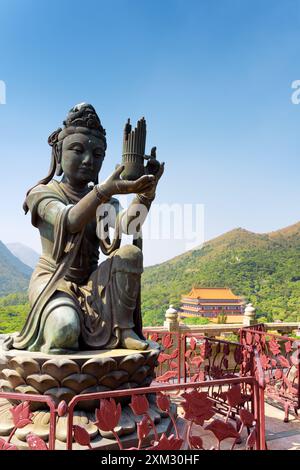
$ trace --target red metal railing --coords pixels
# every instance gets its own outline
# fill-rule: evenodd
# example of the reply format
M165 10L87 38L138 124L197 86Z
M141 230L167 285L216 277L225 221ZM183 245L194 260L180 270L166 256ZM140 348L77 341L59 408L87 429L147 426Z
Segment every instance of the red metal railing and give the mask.
M176 383L174 382L180 383L182 374L182 334L179 332L157 331L146 327L143 331L145 338L156 342L163 348L158 358L158 365L156 369L156 380L163 382L166 381Z
M194 382L196 383L174 384L144 388L110 392L105 392L75 396L68 405L68 422L67 445L68 450L72 449L74 436L73 432L74 428L73 424L74 412L75 407L81 402L93 399L99 401L103 410L105 410L105 406L110 406L108 400L118 399L122 397L143 397L143 401L146 395L161 394L167 395L171 392L180 391L183 398L186 398L186 408L185 419L187 423L187 428L186 441L189 449L199 448L195 442L199 444L199 440L191 438L191 433L193 424L200 424L199 420L206 421L219 414L219 410L215 401L208 394L208 382ZM258 450L265 450L264 417L264 392L262 388L254 377L241 377L221 380L213 380L209 382L209 389L215 388L218 389L223 386L227 387L228 400L234 405L234 394L238 404L239 397L236 390L246 386L251 388L255 397L253 414L241 406L238 413L235 417L235 429L228 419L234 419L227 416L224 422L217 419L215 419L206 426L205 430L213 430L213 434L217 437L222 434L222 438L219 442L227 437L235 439L232 448L237 444L241 437L243 427L248 427L249 436L244 446ZM174 424L177 439L182 440L175 423ZM157 447L160 449L171 449L165 440L165 447ZM116 422L112 421L112 426L116 427ZM123 448L119 438L119 447ZM192 403L195 399L195 404L194 409ZM97 444L92 449L98 449ZM181 393L188 391L187 395ZM185 403L181 404L185 409ZM171 439L167 435L166 440ZM180 449L183 443L176 449ZM214 410L210 414L209 410ZM155 446L150 448L154 450ZM219 450L220 446L215 450Z
M206 379L230 378L238 376L243 363L243 349L241 344L212 338L197 334L182 334L183 356L185 364L184 371L184 382L195 379L195 374L200 374L199 378Z
M31 419L30 404L38 402L47 404L50 412L49 427L48 450L55 450L56 430L56 424L57 416L65 412L66 408L64 402L57 407L51 397L46 395L39 395L15 393L0 392L0 398L5 399L11 402L15 401L20 404L11 409L16 411L12 413L14 426L7 440L9 444L17 429L18 429L31 424ZM37 438L38 443L42 441L38 438ZM46 448L42 449L46 451Z
M262 338L265 333L247 329L241 333L242 344L195 335L149 329L144 329L145 337L161 344L163 349L158 359L156 378L150 387L83 394L75 396L67 405L63 401L57 406L50 397L17 393L0 393L0 398L25 404L14 415L15 428L21 427L20 422L26 416L30 423L31 418L28 402L45 402L50 408L49 441L48 447L38 438L33 439L33 448L55 450L56 426L57 418L65 415L67 419L67 436L66 449L72 449L74 440L82 446L97 448L97 444L93 443L87 431L74 423L74 409L82 402L96 400L100 405L94 425L98 427L101 436L101 426L114 426L110 430L122 449L123 444L116 430L120 413L120 407L117 402L125 398L130 401L134 412L134 400L140 400L144 407L149 396L156 396L157 406L170 406L162 412L168 413L177 436L166 435L161 438L155 428L155 424L148 413L139 406L141 416L137 418L138 449L146 445L141 436L150 436L149 425L152 429L152 448L175 449L185 445L191 449L200 449L202 441L200 437L192 434L195 424L203 426L207 420L206 430L211 431L218 441L216 448L220 449L220 435L234 438L233 447L237 446L245 426L250 434L244 443L246 448L265 449L264 388L269 386L265 356L268 351L267 341ZM185 437L179 436L176 420L170 410L171 402L175 400L184 409ZM280 336L286 341L282 343L287 355L290 348L285 346L290 338ZM116 418L106 425L104 417L108 415ZM283 356L277 352L277 359L283 361ZM0 449L6 447L0 438ZM23 421L22 426L29 424ZM275 347L272 342L271 349Z
M300 372L300 341L289 337L257 330L250 328L242 328L240 332L240 340L244 348L248 350L249 356L256 350L259 357L265 383L266 392L266 396L282 404L285 411L284 421L288 423L289 411L292 407L297 415L300 407L300 386L299 382Z
M39 437L29 433L27 443L32 450L55 450L56 422L58 416L67 415L67 435L66 450L72 450L74 441L84 448L84 446L95 449L103 447L94 444L84 426L74 425L74 412L79 403L92 400L99 400L100 407L95 414L96 424L100 433L111 429L121 450L125 447L116 430L120 417L116 401L125 397L130 397L132 410L140 418L137 427L138 446L130 449L137 450L143 448L143 439L149 435L151 430L153 441L148 449L153 450L206 449L203 445L202 438L193 432L201 425L204 432L210 431L217 444L210 444L210 449L220 450L222 441L226 439L232 439L230 449L242 444L247 449L265 450L264 415L264 393L262 385L253 377L242 377L219 380L213 380L209 382L209 388L218 390L222 387L226 387L228 404L234 406L239 404L239 394L236 390L242 390L246 387L253 389L254 401L254 408L251 413L243 405L239 407L239 412L232 416L228 415L221 421L217 416L222 415L217 405L217 401L208 394L208 382L200 382L180 384L174 384L110 392L93 393L78 395L71 400L68 406L62 401L57 408L50 397L39 395L29 395L18 393L0 393L0 398L10 400L16 400L20 403L11 410L14 418L14 430L6 441L0 437L0 449L18 450L16 446L10 444L10 440L16 428L25 428L33 422L28 406L32 402L43 402L48 404L50 410L49 439L48 445ZM173 424L172 430L160 436L154 422L150 417L148 411L149 402L146 398L155 395L157 405L164 413L170 417ZM184 418L176 418L176 413L172 413L170 397L174 391L179 392L177 403L184 411ZM242 431L246 428L248 432L248 439ZM181 429L179 425L181 420Z

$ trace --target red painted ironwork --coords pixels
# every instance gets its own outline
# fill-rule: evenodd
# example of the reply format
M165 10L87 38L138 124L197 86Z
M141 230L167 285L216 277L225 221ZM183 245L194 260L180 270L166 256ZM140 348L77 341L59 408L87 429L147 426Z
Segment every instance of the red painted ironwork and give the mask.
M183 344L183 350L185 362L184 375L184 382L196 380L200 378L194 375L200 373L202 380L208 380L222 378L230 378L238 376L244 362L243 349L241 344L207 337L197 334L184 334L182 338Z
M0 392L0 398L10 400L20 401L19 404L11 408L11 412L14 424L15 425L7 441L0 439L0 450L17 450L15 446L11 446L10 442L17 429L24 427L32 422L31 420L32 414L29 406L31 402L43 402L48 405L50 413L49 430L49 450L55 450L56 421L57 411L55 403L49 396L16 393ZM33 450L45 450L45 448L42 449L42 444L40 438L30 433L27 437L28 446ZM7 449L7 444L11 447Z
M194 334L185 334L182 341L183 345L183 355L185 364L184 373L184 382L205 381L209 382L208 390L210 395L215 401L220 413L224 414L227 421L230 416L238 415L239 409L246 406L251 412L254 407L254 391L245 385L236 387L229 390L220 385L218 389L210 386L210 381L218 379L226 379L243 376L253 375L253 357L248 357L247 352L240 343L235 343Z
M264 332L248 330L241 334L243 344L208 338L201 335L191 335L146 329L145 334L148 338L161 344L162 350L159 357L156 378L151 387L83 394L73 397L68 406L62 401L57 407L50 397L37 395L25 395L18 393L0 393L1 398L18 400L22 403L14 408L13 415L16 426L26 426L31 418L28 402L46 402L50 409L49 450L55 449L55 428L57 416L67 416L67 449L72 449L73 440L84 447L91 448L90 436L84 428L73 423L74 409L79 402L99 399L99 407L95 414L95 424L100 430L112 432L120 448L124 447L116 431L121 415L121 405L116 403L117 399L129 397L132 412L138 417L137 431L138 443L137 449L144 447L146 440L153 439L148 449L174 449L186 446L191 449L203 449L203 439L193 432L195 426L203 426L203 431L213 433L217 443L214 448L219 449L224 439L231 437L233 448L240 442L243 430L246 426L249 435L245 444L246 449L265 449L264 398L264 389L268 380L266 373L270 359L264 352L267 343L263 338ZM159 436L155 424L150 417L148 395L156 394L156 406L169 417L173 425L172 434ZM285 342L285 356L281 350L281 343L273 336L268 348L281 365L281 370L287 369L291 347ZM184 411L186 427L186 436L180 435L172 401L174 396ZM38 450L48 448L37 436L29 435L27 441L30 448ZM14 449L10 442L0 439L0 449ZM275 378L279 380L278 371Z
M300 341L292 338L288 337L248 328L242 328L240 332L241 341L249 357L256 351L259 357L265 388L266 396L283 405L285 413L284 421L288 423L289 410L293 409L297 416L300 405L300 386L299 382L300 372Z
M62 401L57 408L49 396L29 395L18 393L0 393L0 397L10 400L17 400L21 402L12 409L15 429L25 426L31 422L30 402L44 402L48 404L50 411L49 447L42 439L30 433L27 437L27 442L30 449L35 450L55 450L55 425L57 416L67 414L67 449L72 449L73 439L83 447L92 448L89 433L81 426L73 424L74 409L79 402L90 400L99 400L100 406L96 412L95 423L101 430L108 430L112 431L121 450L124 446L115 429L118 425L121 414L121 406L116 404L115 399L126 396L131 396L131 407L134 413L141 418L137 427L138 447L132 449L140 450L144 445L143 441L153 432L153 440L147 450L173 450L183 448L198 449L203 448L202 438L194 433L194 425L206 425L202 430L212 432L218 443L213 449L219 450L224 439L233 438L232 449L240 442L243 429L247 427L249 434L244 448L250 449L254 448L263 450L265 448L263 427L264 423L264 402L263 389L255 378L250 376L215 380L210 381L207 388L207 382L193 382L182 384L171 384L137 389L121 390L112 392L92 393L77 396L72 399L68 407ZM239 415L226 417L225 422L215 401L209 394L209 389L224 387L228 389L227 400L234 406L240 399L239 390L245 387L253 389L253 394L257 397L253 413L246 409L243 403L239 410ZM158 408L167 413L173 424L172 435L163 434L159 437L156 427L148 412L149 407L148 396L149 392L156 395L156 404ZM177 420L171 405L172 400L170 396L174 391L178 392L178 400L184 411L186 434L180 435ZM16 446L9 443L12 436L6 441L0 438L0 450L17 450Z
M108 397L112 400L126 396L131 396L131 407L135 414L141 417L137 431L139 441L138 447L129 449L141 449L143 445L143 440L148 436L152 427L154 440L147 449L153 450L164 449L168 450L179 449L186 442L190 449L202 448L202 441L200 437L192 434L194 424L203 426L205 422L211 420L203 430L211 431L218 441L218 446L213 448L219 450L222 440L233 437L232 449L240 441L242 429L246 426L250 434L245 444L245 448L265 449L265 443L259 431L264 420L264 407L260 405L264 398L263 393L254 377L240 377L217 380L213 380L209 383L209 387L225 387L229 390L246 385L254 390L253 394L257 396L253 413L241 407L239 412L243 409L248 413L239 418L230 417L232 422L221 420L221 415L215 401L208 393L207 382L199 382L180 384L171 384L147 388L133 389L79 395L73 398L69 404L68 417L67 450L72 450L73 438L77 443L82 443L82 436L77 440L78 432L74 433L73 419L74 409L79 402L98 398L101 408L103 401L107 401ZM148 413L148 406L147 393L156 394L156 405L167 411L170 417L172 415L169 405L170 401L169 394L175 390L181 392L180 397L187 429L187 433L185 441L179 434L177 422L173 415L172 418L175 435L163 435L159 438L155 426ZM115 420L110 426L110 430L113 431L120 449L123 449L123 445L115 430L117 425ZM240 426L240 419L244 421L243 426Z
M158 358L158 366L156 370L156 381L164 383L165 382L180 383L181 379L181 348L182 336L180 332L173 332L143 328L143 333L146 338L156 342L163 348Z

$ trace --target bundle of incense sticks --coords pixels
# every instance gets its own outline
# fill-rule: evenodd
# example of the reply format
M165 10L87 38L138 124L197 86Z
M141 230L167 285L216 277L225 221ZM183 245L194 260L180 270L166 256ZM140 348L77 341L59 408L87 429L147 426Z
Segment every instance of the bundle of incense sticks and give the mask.
M143 116L137 123L137 125L133 131L130 122L129 118L126 124L124 130L123 149L123 156L132 156L134 155L143 157L145 153L146 135L146 122Z

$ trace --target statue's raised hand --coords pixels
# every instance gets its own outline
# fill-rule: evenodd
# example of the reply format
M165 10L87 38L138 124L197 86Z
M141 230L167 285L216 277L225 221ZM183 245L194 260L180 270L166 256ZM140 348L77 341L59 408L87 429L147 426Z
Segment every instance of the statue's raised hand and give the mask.
M156 147L151 148L151 154L148 158L148 162L146 168L146 173L149 174L153 173L154 177L154 178L149 186L149 188L144 191L140 191L140 195L147 198L147 199L152 200L155 198L155 195L157 184L164 172L164 167L165 163L164 162L160 163L156 158Z
M134 181L124 180L120 176L124 169L124 165L119 165L112 174L103 182L98 185L99 189L105 196L110 197L118 194L143 193L148 191L152 189L155 178L153 175L144 175L138 179Z

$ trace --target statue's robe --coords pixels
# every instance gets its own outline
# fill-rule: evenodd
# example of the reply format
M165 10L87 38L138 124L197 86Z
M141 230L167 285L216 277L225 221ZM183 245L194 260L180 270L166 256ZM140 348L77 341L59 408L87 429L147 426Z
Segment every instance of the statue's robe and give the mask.
M99 240L97 236L97 222L96 218L86 225L82 232L75 234L70 233L67 228L68 212L80 198L66 193L65 187L55 180L46 185L37 185L28 195L26 201L30 211L33 225L39 229L42 246L42 254L31 278L29 289L29 298L31 309L21 332L13 338L8 347L18 349L27 349L33 351L39 351L44 343L44 328L46 320L53 310L66 305L75 308L80 319L81 331L79 342L79 349L98 349L119 347L120 339L120 329L125 328L133 328L142 339L140 303L140 275L132 291L125 292L115 274L120 272L137 275L142 273L142 256L132 262L130 253L128 261L118 256L118 249L98 266L99 250ZM108 202L114 206L116 215L121 210L117 199L113 198Z

